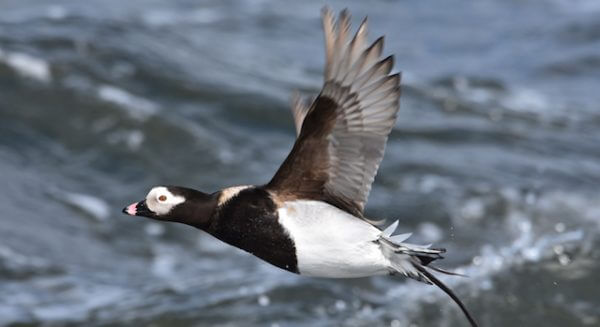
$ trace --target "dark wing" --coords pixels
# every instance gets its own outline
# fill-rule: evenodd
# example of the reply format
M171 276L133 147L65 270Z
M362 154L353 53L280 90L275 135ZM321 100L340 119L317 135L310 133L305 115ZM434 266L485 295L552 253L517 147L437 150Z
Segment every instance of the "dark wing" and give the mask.
M367 24L365 18L353 38L349 40L350 16L346 10L342 11L336 24L330 10L325 8L322 15L326 49L325 83L321 92L310 107L304 106L300 100L294 101L293 112L297 128L300 132L292 150L267 187L281 196L296 199L308 199L325 201L361 218L373 180L383 156L388 135L394 125L399 107L400 87L400 74L390 75L394 57L380 58L383 46L383 36L370 45L366 45Z

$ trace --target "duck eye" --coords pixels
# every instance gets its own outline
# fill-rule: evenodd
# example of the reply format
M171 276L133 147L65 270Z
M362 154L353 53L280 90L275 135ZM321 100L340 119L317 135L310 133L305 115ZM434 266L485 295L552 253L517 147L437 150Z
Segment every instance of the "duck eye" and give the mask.
M167 200L167 196L165 195L160 195L158 198L159 201L162 202L166 201Z

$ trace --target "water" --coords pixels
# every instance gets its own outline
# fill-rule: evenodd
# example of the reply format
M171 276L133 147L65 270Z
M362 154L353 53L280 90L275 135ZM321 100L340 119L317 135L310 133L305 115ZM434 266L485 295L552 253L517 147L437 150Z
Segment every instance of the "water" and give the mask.
M3 0L0 9L0 325L7 326L375 326L465 326L464 317L440 290L410 281L385 277L350 280L309 279L283 272L191 228L123 216L120 208L140 198L155 184L181 184L212 191L229 185L267 182L290 149L295 136L287 101L293 89L315 94L322 81L323 49L319 17L322 2L229 1L39 1ZM334 8L350 7L355 22L369 14L372 39L386 33L386 54L396 54L397 69L404 71L404 91L401 111L367 207L369 217L401 218L400 232L414 231L414 242L434 243L449 249L443 267L468 274L470 278L445 278L484 326L529 326L533 321L544 326L600 326L599 246L600 242L600 127L600 6L596 0L476 1L459 0L430 2L396 1L332 2Z

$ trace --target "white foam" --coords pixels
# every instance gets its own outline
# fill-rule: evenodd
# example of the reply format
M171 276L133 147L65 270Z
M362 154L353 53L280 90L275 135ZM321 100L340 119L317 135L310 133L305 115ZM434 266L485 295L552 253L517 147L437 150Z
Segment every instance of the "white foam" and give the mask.
M129 148L133 150L135 150L139 149L145 138L144 133L138 130L134 130L127 134L126 142Z
M600 1L596 0L553 0L553 3L557 6L564 12L572 12L589 14L600 10Z
M43 259L38 257L28 256L21 254L6 246L0 245L0 261L9 268L15 270L28 270L39 271L50 268L50 264Z
M109 217L110 213L110 206L102 199L90 195L75 193L63 192L62 190L59 195L58 193L57 197L78 208L84 211L99 220L105 220Z
M143 14L142 19L145 23L152 26L161 27L167 25L173 24L176 19L176 15L174 11L160 10L152 10Z
M437 190L442 189L447 189L452 187L452 181L446 177L435 175L424 175L418 180L418 184L416 187L420 192L425 193L430 193Z
M127 292L118 287L110 286L103 284L101 285L87 285L84 287L78 287L69 291L65 300L57 303L51 301L47 303L40 303L33 307L31 313L36 319L47 323L54 322L67 322L65 321L78 322L88 320L95 310L122 301Z
M3 62L13 69L20 75L24 77L35 79L42 82L47 82L51 81L52 77L49 65L47 62L42 59L27 54L15 52L7 52L0 50L0 62Z
M464 102L477 105L480 110L485 110L491 119L495 121L502 119L505 114L530 115L534 115L536 119L543 121L557 119L574 119L565 109L567 108L566 104L559 99L537 89L520 87L506 90L493 87L481 86L467 78L462 76L457 76L452 80L455 93L447 87L440 86L432 88L429 91L433 97L443 102L445 109L451 111L456 109L457 105ZM425 85L420 87L428 88Z
M209 24L220 20L223 16L217 10L210 8L201 8L183 11L166 10L163 8L159 10L151 10L143 13L142 18L143 22L149 25L157 27L179 24Z
M47 17L53 20L59 21L65 19L67 16L68 12L66 8L62 6L58 5L51 5L47 10Z
M135 151L139 150L145 139L145 135L142 131L138 130L128 130L126 131L118 131L108 135L107 140L112 144L125 144L130 150ZM98 127L102 128L101 123Z
M441 228L437 225L429 222L425 222L418 225L418 235L424 238L425 241L429 242L436 243L442 240L443 236L443 232Z
M258 298L258 302L260 306L269 306L271 301L270 302L270 298L267 295L263 294L261 294Z
M144 228L145 231L147 235L154 236L160 236L164 234L165 230L164 224L160 224L152 222L151 223L147 223Z
M127 112L132 118L140 120L145 120L156 113L158 110L158 105L151 101L132 94L122 89L109 85L102 85L98 87L98 97L103 100L117 105L127 110Z
M488 291L495 287L492 277L513 268L529 263L535 263L545 260L556 260L560 268L574 263L566 249L573 246L581 246L584 252L588 242L584 239L588 233L581 227L569 229L564 223L557 222L558 228L551 224L552 228L546 229L539 226L531 219L530 212L524 213L519 207L510 209L505 221L507 229L506 241L499 245L485 244L480 247L479 254L474 256L471 263L453 270L459 273L469 276L469 278L459 278L451 276L437 275L441 280L449 286L456 289L458 285L467 284L474 285L469 288L471 292ZM574 194L557 191L540 195L534 216L541 216L550 222L563 215L564 211L570 208L583 220L589 220L598 223L597 219L599 210L595 208L596 199L583 197L579 194ZM390 289L387 295L390 299L399 298L405 303L419 303L431 298L434 302L447 296L436 288L423 287L419 282L409 282ZM506 189L499 193L510 198L518 198L518 190ZM410 306L405 310L419 312L419 306ZM519 203L517 199L510 203Z
M468 220L479 220L483 218L485 214L485 205L481 199L477 198L471 198L466 201L460 210L462 217Z
M453 79L454 87L461 93L463 97L470 101L477 103L485 103L491 101L495 97L495 93L491 90L484 88L473 86L469 79L463 76L458 76Z
M520 265L525 262L538 261L543 257L542 253L546 253L554 245L567 242L579 242L583 237L583 232L579 230L566 233L558 239L550 236L544 236L536 240L529 233L525 233L511 245L498 248L488 245L483 246L478 256L474 257L471 265L460 267L453 269L456 273L466 274L469 278L461 278L454 276L448 276L438 275L437 277L450 287L456 289L458 285L467 283L476 285L471 288L471 292L489 291L495 287L491 277L515 265ZM404 303L434 302L448 296L435 287L424 287L422 283L414 281L409 282L390 289L386 295L390 303L397 303L392 299L400 299ZM410 311L419 312L421 308L417 305L408 307L405 312ZM443 314L451 314L446 309ZM408 316L407 322L411 320Z
M152 265L152 271L154 275L168 279L172 277L174 273L176 262L174 255L167 255L160 253L155 256Z
M547 98L539 92L529 89L520 89L511 92L508 96L502 99L501 102L503 106L510 110L517 111L535 113L543 113L548 111L552 106Z

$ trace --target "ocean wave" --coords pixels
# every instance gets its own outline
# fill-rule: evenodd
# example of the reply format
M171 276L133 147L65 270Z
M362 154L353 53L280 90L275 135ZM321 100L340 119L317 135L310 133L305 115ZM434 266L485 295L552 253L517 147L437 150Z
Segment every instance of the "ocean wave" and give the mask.
M99 85L97 92L98 97L103 100L117 105L125 110L132 118L143 121L147 119L158 112L159 105L147 99L134 95L123 89L110 85Z
M90 195L84 194L67 192L63 191L59 191L55 196L68 204L77 208L83 211L93 217L101 221L108 219L110 217L112 209L103 199Z
M42 59L25 53L4 51L5 50L0 49L0 61L15 70L15 72L22 76L46 83L52 81L52 74L50 68L50 64L46 61Z

